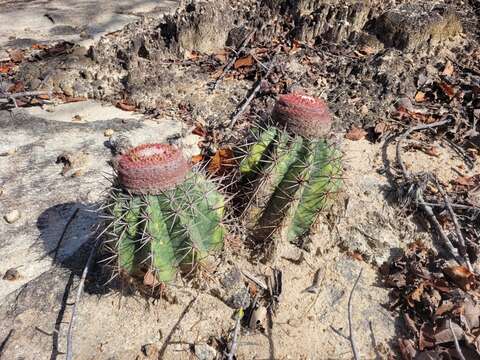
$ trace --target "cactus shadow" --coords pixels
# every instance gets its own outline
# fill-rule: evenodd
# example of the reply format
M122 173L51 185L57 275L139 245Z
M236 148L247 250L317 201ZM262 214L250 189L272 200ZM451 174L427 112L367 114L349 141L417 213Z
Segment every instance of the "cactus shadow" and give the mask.
M77 202L68 202L55 205L43 211L37 219L36 225L40 233L38 241L41 248L41 253L39 260L50 258L53 266L58 266L67 269L74 275L81 276L92 247L96 237L95 226L99 223L100 219L95 211L95 204L88 204ZM105 283L107 282L106 275L95 261L89 272L88 278L94 281L87 281L85 285L85 292L92 294L106 294L110 289Z

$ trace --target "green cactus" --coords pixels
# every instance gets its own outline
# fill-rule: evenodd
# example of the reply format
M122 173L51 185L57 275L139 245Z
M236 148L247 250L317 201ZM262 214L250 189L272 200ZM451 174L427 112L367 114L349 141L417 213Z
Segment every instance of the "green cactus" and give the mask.
M224 198L217 190L216 185L200 173L191 170L179 153L165 145L150 145L139 149L137 147L117 161L118 185L111 193L109 203L106 207L107 226L110 234L105 241L114 266L120 274L141 280L147 273L154 274L157 283L170 282L179 269L186 268L190 269L201 262L211 253L222 248L225 229L222 223L224 216ZM161 177L166 171L170 176Z
M261 158L253 165L248 154L243 158L239 168L244 180L243 185L251 189L249 200L242 216L246 226L257 239L264 239L269 237L281 228L288 241L295 243L300 238L307 234L314 222L319 211L330 205L332 201L332 195L340 189L342 169L340 152L323 139L307 139L300 136L292 136L283 131L276 129L276 136L271 142L269 151L263 153ZM261 135L258 141L252 148L262 146L265 137ZM265 132L272 133L272 128L268 128Z

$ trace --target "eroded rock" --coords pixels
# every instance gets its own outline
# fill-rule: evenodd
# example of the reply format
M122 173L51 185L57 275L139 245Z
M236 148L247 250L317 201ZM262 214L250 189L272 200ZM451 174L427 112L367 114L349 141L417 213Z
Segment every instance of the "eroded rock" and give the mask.
M453 9L446 6L437 6L432 9L432 4L428 3L406 3L381 15L375 22L375 32L380 40L387 46L394 47L403 50L407 50L411 51L429 46L433 46L441 42L445 42L462 31L462 25L457 15Z

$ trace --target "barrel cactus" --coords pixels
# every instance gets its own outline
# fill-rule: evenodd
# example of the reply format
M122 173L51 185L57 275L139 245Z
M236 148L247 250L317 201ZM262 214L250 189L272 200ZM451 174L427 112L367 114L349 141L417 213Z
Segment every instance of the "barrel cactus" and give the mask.
M116 174L116 185L110 193L108 203L105 205L108 233L105 243L113 268L123 277L151 286L171 281L179 270L190 269L203 262L206 257L223 246L224 228L222 223L224 216L224 197L217 189L216 184L197 171L192 170L190 164L183 156L181 150L174 146L163 144L146 144L129 150L125 153L114 157L113 163Z
M276 236L302 246L304 237L308 234L320 211L331 205L335 195L341 187L342 166L340 152L325 139L331 128L331 118L327 106L322 100L304 95L288 94L279 98L272 112L273 125L262 128L253 128L254 140L249 142L240 164L241 181L246 197L246 205L243 210L242 217L253 238L260 242Z

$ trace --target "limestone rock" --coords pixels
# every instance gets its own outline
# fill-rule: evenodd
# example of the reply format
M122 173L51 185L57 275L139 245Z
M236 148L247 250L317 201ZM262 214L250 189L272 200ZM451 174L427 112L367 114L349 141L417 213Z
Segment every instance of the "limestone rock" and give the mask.
M407 3L384 13L375 22L375 32L380 40L387 46L398 48L398 49L411 51L429 46L433 46L450 38L462 31L462 25L457 15L452 9L445 6L438 6L431 10L431 4L413 3Z

